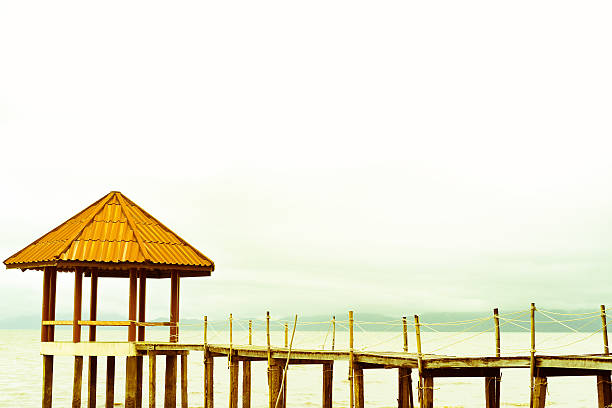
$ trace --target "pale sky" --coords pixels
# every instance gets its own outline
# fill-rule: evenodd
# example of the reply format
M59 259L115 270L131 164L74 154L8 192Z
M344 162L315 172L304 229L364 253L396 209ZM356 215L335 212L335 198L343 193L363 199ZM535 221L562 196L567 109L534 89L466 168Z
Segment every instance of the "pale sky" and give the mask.
M326 314L349 310L397 315L431 311L482 311L525 308L530 301L551 308L595 308L609 301L612 282L612 52L612 4L608 1L426 1L226 1L221 2L101 1L0 1L0 124L1 150L0 253L3 260L110 191L120 190L216 262L212 278L187 279L182 283L181 316L186 317L265 314ZM0 318L40 314L41 272L0 271ZM127 313L127 282L102 280L100 313ZM169 281L149 285L149 317L166 317L168 309ZM64 273L59 279L58 314L72 313L72 278Z

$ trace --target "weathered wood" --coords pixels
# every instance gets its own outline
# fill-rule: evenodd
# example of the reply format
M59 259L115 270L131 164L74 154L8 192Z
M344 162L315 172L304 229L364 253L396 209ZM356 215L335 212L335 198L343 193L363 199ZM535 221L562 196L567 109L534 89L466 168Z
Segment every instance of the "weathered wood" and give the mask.
M115 356L108 356L106 366L106 395L105 408L114 408L114 395L115 373Z
M97 356L90 356L88 359L88 408L96 408L97 375ZM97 318L97 303L98 281L98 274L96 270L91 270L90 273L90 308L89 306L90 314L90 320L95 321ZM96 326L89 326L88 331L88 338L91 343L96 340Z
M497 377L485 377L485 404L486 408L499 408L497 401L497 390L499 383Z
M422 377L422 398L423 400L421 408L433 408L434 394L434 377Z
M43 323L49 319L49 307L50 285L50 279L51 271L50 267L45 267L44 270L43 280L42 301L41 326L41 342L46 342L48 337L48 327Z
M597 383L598 405L599 408L609 408L612 404L612 400L611 377L609 372L606 374L597 376Z
M157 371L156 364L156 353L148 353L149 369L149 408L156 408L156 369Z
M354 349L353 326L353 311L349 311L349 373L349 408L355 407L354 384Z
M231 354L229 357L228 355L230 375L229 388L229 408L238 408L238 396L239 366L239 362L237 359L231 358Z
M412 391L412 387L411 370L406 368L398 368L398 408L412 408L414 407Z
M43 389L42 404L42 408L51 408L52 406L53 375L53 361L54 357L51 355L43 355Z
M135 356L136 364L136 374L135 385L136 389L135 394L135 407L142 408L142 401L143 379L143 356Z
M179 338L179 331L178 327L179 315L179 306L180 284L180 280L179 275L177 271L172 271L171 276L171 290L170 313L170 321L175 324L170 327L170 342L178 342Z
M128 330L128 341L136 341L136 327L135 322L137 318L137 270L131 269L129 273L129 292L128 313L130 324Z
M188 355L186 354L181 354L180 359L180 368L181 368L180 372L181 392L181 408L188 408L188 378L187 373L188 375L187 366L188 361L187 359Z
M423 408L424 404L423 398L424 398L423 391L424 387L423 380L424 382L423 371L424 367L423 366L422 347L421 343L420 326L419 316L414 314L415 328L415 332L417 347L417 365L419 374L418 389L418 399L420 407Z
M605 370L598 370L575 368L566 368L544 367L536 367L535 376L538 377L542 377L577 376L590 376L609 375L611 371Z
M493 368L469 367L464 368L449 368L427 369L423 369L423 376L426 377L494 377L498 376L500 372L499 368Z
M57 270L55 267L51 267L50 270L49 293L49 297L48 320L55 320L56 298L56 292ZM53 342L54 338L55 328L52 326L47 329L47 341Z
M80 342L81 338L81 327L78 323L81 319L82 303L82 280L83 274L82 269L78 268L74 273L75 282L74 285L74 296L73 319L73 342Z
M204 408L214 408L214 359L210 353L210 352L207 348L204 353L204 404Z
M545 404L547 388L547 377L534 377L533 401L533 408L544 408Z
M276 360L271 360L268 373L269 391L269 404L270 408L276 408L277 399L279 401L278 407L282 407L282 395L281 391L282 373L282 363Z
M176 355L166 355L165 385L164 408L176 408L176 396L177 374L177 359Z
M322 365L323 370L323 374L322 395L322 408L332 408L333 378L333 362L327 362Z
M251 406L251 361L243 361L242 364L242 408L250 408Z
M138 322L142 323L146 322L146 271L140 271L139 276L138 299ZM137 329L138 335L138 341L145 341L145 326L139 324Z
M531 388L530 397L530 408L534 408L537 406L534 404L535 394L535 370L536 366L535 353L535 312L536 308L534 303L531 303L530 312L530 324L531 338L530 361L530 390Z
M353 366L354 388L355 408L364 408L364 387L363 368L358 364L354 364Z
M125 400L125 408L136 408L137 381L137 357L127 357L126 361Z
M74 368L73 389L72 408L81 408L82 385L83 367L83 356L74 356Z
M96 402L97 380L97 357L93 356L88 357L88 408L96 408Z

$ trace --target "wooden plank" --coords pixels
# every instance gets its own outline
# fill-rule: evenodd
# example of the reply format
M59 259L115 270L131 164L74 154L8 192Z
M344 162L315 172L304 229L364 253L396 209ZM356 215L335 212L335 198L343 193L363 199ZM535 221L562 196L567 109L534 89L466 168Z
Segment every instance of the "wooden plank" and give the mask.
M128 314L128 318L131 323L128 329L128 341L136 341L136 329L135 322L137 318L137 273L135 269L130 269L129 274L129 291Z
M430 377L493 377L498 376L500 372L498 368L489 368L469 367L467 368L451 368L429 369L423 370L423 376Z
M188 354L181 354L180 358L181 364L181 373L180 377L181 383L181 408L188 408L188 383L187 360Z
M97 380L97 357L91 355L88 359L88 408L96 408L96 402Z
M51 408L52 406L53 377L53 361L54 357L51 355L43 355L43 387L42 408Z
M148 354L149 366L149 408L156 408L156 354L151 353Z
M115 372L115 356L107 356L106 379L106 395L105 408L114 408L114 394Z
M204 353L204 408L214 408L214 359L210 353L207 349Z
M422 377L422 388L423 386L422 393L423 403L422 408L433 408L434 394L434 377Z
M229 387L229 408L238 408L238 392L239 370L239 361L234 359L230 358L228 363L230 372Z
M136 408L137 380L137 357L127 357L126 360L125 400L125 408Z
M609 408L612 404L612 400L611 377L609 372L606 374L597 376L597 382L598 404L598 408Z
M40 345L41 354L52 355L75 356L135 356L139 354L134 343L126 342L83 342L75 343L71 342L45 342Z
M354 390L354 396L355 408L364 408L364 386L363 369L358 363L353 365Z
M73 389L72 408L81 408L82 383L83 367L83 356L74 356L74 370L73 385Z
M598 370L580 369L566 368L536 367L536 377L548 377L571 376L590 376L609 375L611 371L603 370Z
M242 374L243 372L242 381L242 408L251 408L251 361L242 361Z
M332 408L333 378L333 362L325 362L322 366L323 375L322 394L322 408Z
M167 355L166 358L165 383L164 408L176 408L176 396L177 374L177 356Z
M547 377L534 377L533 401L533 408L545 408L546 395L547 389Z
M398 368L398 408L412 408L414 407L412 391L412 387L411 370L406 368Z
M80 342L81 338L81 327L78 323L81 319L82 303L82 284L83 272L79 267L74 273L75 282L74 285L74 295L73 318L73 342Z

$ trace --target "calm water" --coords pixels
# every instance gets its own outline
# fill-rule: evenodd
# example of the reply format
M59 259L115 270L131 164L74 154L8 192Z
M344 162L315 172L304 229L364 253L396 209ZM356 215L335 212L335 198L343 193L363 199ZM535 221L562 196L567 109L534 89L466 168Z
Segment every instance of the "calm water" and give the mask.
M39 407L41 394L41 357L39 353L39 330L0 330L0 407ZM476 333L425 333L423 337L424 351L450 355L490 355L494 352L492 335L488 333L471 338ZM549 378L548 405L558 407L596 407L596 377ZM483 379L436 379L434 396L436 407L484 407ZM288 375L288 407L319 407L321 405L321 366L292 366ZM541 354L586 353L601 353L601 334L594 335L570 333L541 333L537 338ZM365 402L368 407L396 407L397 383L397 370L380 370L365 371ZM529 381L527 368L502 370L502 406L528 406ZM56 357L54 379L54 407L69 407L71 402L73 358L69 357ZM356 347L371 350L402 350L402 336L393 332L356 332ZM201 407L203 398L202 353L193 352L189 358L189 398L191 407ZM252 364L252 407L267 407L266 362L257 362ZM228 405L228 377L227 360L219 358L215 360L215 405L222 408ZM346 407L348 403L347 363L338 362L334 368L334 407ZM506 355L528 353L529 333L502 333L502 353ZM331 339L327 332L297 332L293 347L321 348L327 334L326 349L330 346ZM116 406L121 407L124 387L124 362L117 358ZM126 331L114 329L99 330L99 338L106 340L124 340ZM103 406L105 359L101 358L99 363L98 406ZM201 330L181 330L181 341L191 342L201 341ZM227 343L227 333L211 330L210 343ZM151 340L166 340L168 330L156 329L146 333ZM347 332L338 332L336 343L338 349L346 347ZM247 336L245 331L234 331L234 343L246 343ZM63 328L56 333L56 340L70 340L71 332ZM272 343L280 345L284 343L283 332L272 332ZM254 344L265 344L264 333L255 331ZM157 379L163 385L163 361L159 361ZM87 363L85 361L83 390L85 391ZM414 351L414 342L412 333L409 347ZM84 392L83 407L87 403ZM144 401L148 397L144 388ZM145 379L148 374L145 363Z

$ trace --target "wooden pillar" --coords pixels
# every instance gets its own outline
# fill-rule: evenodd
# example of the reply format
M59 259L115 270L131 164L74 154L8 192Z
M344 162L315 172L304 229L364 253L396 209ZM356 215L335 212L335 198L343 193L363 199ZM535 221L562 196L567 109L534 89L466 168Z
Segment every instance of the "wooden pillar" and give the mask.
M411 368L398 368L398 408L412 408L414 407L412 391Z
M156 353L148 353L149 367L149 408L155 408L156 404Z
M242 408L251 408L251 362L247 360L243 360L242 365Z
M76 343L81 341L81 327L79 323L81 319L82 305L82 281L83 273L81 269L77 268L74 273L75 280L74 289L73 323L73 342ZM72 408L81 408L82 381L83 361L83 356L74 356L74 368L73 389Z
M279 401L278 407L282 407L282 396L281 392L282 372L282 363L274 359L270 360L268 375L269 385L269 397L270 407L276 408L276 401Z
M322 408L332 408L332 400L333 378L333 361L323 363L323 367L322 402Z
M179 307L180 285L180 279L177 271L171 271L171 288L170 311L170 322L174 324L170 328L170 342L178 342L179 336L178 324L179 318Z
M49 303L48 316L49 320L55 320L56 296L56 289L57 269L54 267L50 267L49 297ZM48 326L47 331L47 341L54 341L55 326Z
M545 408L545 403L547 387L547 377L534 377L533 404L533 408Z
M43 389L42 408L52 408L52 399L53 377L53 355L43 355Z
M499 408L498 399L499 392L500 378L498 377L485 377L485 402L486 408Z
M354 394L355 408L364 408L364 388L363 369L360 364L354 363L353 366L354 388L355 389Z
M204 399L204 408L214 408L214 359L208 349L206 349L204 359L204 388L205 392Z
M238 408L238 392L239 370L239 362L236 357L237 356L228 356L229 362L230 377L229 386L229 408Z
M126 357L125 404L125 408L132 408L136 407L137 381L137 357L131 356ZM128 342L136 341L136 327L135 323L137 316L137 271L132 268L129 272L129 295L128 310L129 320L131 323L128 329Z
M146 275L145 271L140 271L139 274L138 297L138 322L146 322ZM140 408L142 405L143 373L143 366L144 356L137 356L136 359L136 406ZM145 326L138 326L137 331L137 341L145 341Z
M166 358L165 383L164 408L176 408L176 396L177 374L177 355L167 355Z
M608 408L612 405L611 377L609 373L608 375L598 375L597 378L598 408Z
M106 393L105 408L114 408L114 394L115 372L115 356L108 356L106 366Z
M181 383L181 408L188 408L188 391L187 362L188 354L184 353L180 355L181 367L181 373L180 377Z
M46 342L48 337L48 326L44 326L44 322L49 320L49 307L50 285L50 278L51 272L50 267L45 267L43 275L42 305L41 322L41 342Z
M97 364L97 356L89 356L88 373L88 408L96 408ZM92 269L91 274L90 307L90 320L93 321L97 320L97 300L98 278L98 272ZM89 341L93 343L96 339L96 326L89 326Z
M43 284L42 315L41 319L42 321L54 319L55 291L55 284L54 275L56 271L54 267L45 267L44 271ZM43 355L43 385L42 408L52 408L53 373L53 355ZM53 341L53 333L52 326L45 326L41 323L41 341Z
M422 393L423 403L422 408L433 408L434 386L434 377L427 376L422 378L422 388L423 386Z

